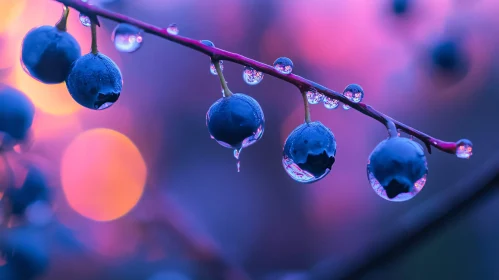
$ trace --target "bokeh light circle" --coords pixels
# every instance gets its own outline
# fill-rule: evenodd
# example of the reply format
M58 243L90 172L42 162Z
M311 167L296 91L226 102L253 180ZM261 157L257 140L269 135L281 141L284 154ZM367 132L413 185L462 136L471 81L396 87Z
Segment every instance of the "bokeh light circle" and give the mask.
M98 128L86 131L75 138L65 151L61 163L61 181L64 194L70 206L82 216L97 221L110 221L121 217L128 213L137 203L142 195L147 175L147 168L140 152L133 142L124 135L111 129Z

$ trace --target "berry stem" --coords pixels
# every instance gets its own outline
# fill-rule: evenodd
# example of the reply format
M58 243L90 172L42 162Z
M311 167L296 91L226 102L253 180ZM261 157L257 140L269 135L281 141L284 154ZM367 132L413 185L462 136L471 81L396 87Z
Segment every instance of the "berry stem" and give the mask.
M64 5L63 8L63 12L59 21L55 26L58 30L63 31L67 31L67 22L70 10L68 6Z
M389 118L387 118L385 124L388 131L389 136L390 138L394 138L398 137L398 133L399 133L396 127L396 126L393 121Z
M345 104L367 116L372 118L383 124L386 123L387 116L368 105L363 103L355 103L338 92L325 87L317 83L300 76L293 74L284 74L278 71L272 66L235 53L230 52L219 48L215 48L205 45L198 40L176 35L169 34L165 28L156 26L130 17L88 4L79 0L53 0L73 8L88 15L91 14L112 20L119 23L127 23L135 26L141 29L145 32L165 39L202 53L210 57L214 60L219 60L230 61L245 66L249 66L256 70L297 86L301 90L305 90L315 88L319 92L330 98L335 99ZM408 134L420 139L426 146L431 154L431 146L450 154L455 154L457 147L457 143L443 141L426 134L398 121L391 119L394 123L396 127Z
M230 90L227 85L227 83L224 77L223 72L220 65L220 61L218 60L212 60L212 62L215 66L218 76L220 80L221 85L224 91L223 95L225 96L223 97L229 97L233 94Z
M97 27L95 23L93 21L91 24L91 31L92 37L91 50L92 54L97 55L99 51L98 52L97 39Z
M310 123L311 121L310 107L308 102L307 95L305 91L302 91L302 95L304 104L305 116L305 121L306 123Z

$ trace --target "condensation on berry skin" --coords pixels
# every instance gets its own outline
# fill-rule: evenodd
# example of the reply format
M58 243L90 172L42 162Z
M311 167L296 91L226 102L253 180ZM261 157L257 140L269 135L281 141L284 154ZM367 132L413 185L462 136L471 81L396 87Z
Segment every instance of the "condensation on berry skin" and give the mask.
M409 200L416 196L420 192L424 186L426 182L427 178L427 172L419 180L414 183L414 186L411 192L401 193L391 199L389 198L385 189L379 182L374 175L370 170L369 164L367 168L368 173L368 177L370 184L375 192L381 197L389 201L396 202L401 202Z
M335 99L325 96L323 100L324 107L327 109L331 109L329 110L336 109L339 105L339 101Z
M90 27L91 26L91 22L90 18L86 15L82 13L79 14L79 19L82 25L86 27Z
M170 24L167 28L167 33L171 35L178 35L179 33L179 29L177 24L174 23Z
M303 183L311 183L319 180L328 174L330 171L328 168L325 172L325 173L318 177L316 177L312 174L302 169L290 158L283 154L282 163L285 170L292 179L298 182Z
M215 66L214 63L211 63L210 66L210 73L213 75L217 76L218 74ZM224 69L223 62L224 61L219 61L220 65L220 69L222 70L222 73Z
M243 80L249 85L256 85L260 83L263 79L264 74L261 72L256 70L251 67L245 66L243 72Z
M308 90L306 94L307 99L309 104L317 104L323 101L324 97L324 95L316 90L317 89L311 88L313 89Z
M467 139L461 139L455 144L457 144L456 151L456 156L459 158L465 159L469 159L472 155L473 146L471 141Z
M142 30L132 25L124 23L120 23L114 30L112 34L112 40L115 46L118 51L125 52L129 53L137 51L142 45L143 39Z
M293 63L290 58L285 57L281 57L277 59L276 59L274 63L273 64L274 68L281 73L285 74L289 74L292 72L293 68Z

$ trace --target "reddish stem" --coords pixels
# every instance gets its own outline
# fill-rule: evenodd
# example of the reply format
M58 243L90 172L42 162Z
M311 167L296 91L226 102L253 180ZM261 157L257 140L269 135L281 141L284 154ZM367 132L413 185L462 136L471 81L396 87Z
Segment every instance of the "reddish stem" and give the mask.
M248 66L269 75L297 86L302 92L312 88L314 88L328 97L338 100L356 110L378 121L383 124L387 123L388 118L395 124L396 128L419 139L425 143L429 153L431 153L431 146L450 154L455 154L457 146L456 142L447 142L434 138L407 125L391 118L376 110L367 104L361 103L354 103L345 97L340 93L325 87L317 83L300 76L293 74L283 74L270 65L219 48L206 46L197 40L182 36L169 34L165 28L158 27L142 21L127 16L94 6L88 4L79 0L53 0L82 12L88 16L98 16L112 20L119 23L128 23L144 30L144 32L158 36L210 56L213 61L222 60L230 61L244 66Z

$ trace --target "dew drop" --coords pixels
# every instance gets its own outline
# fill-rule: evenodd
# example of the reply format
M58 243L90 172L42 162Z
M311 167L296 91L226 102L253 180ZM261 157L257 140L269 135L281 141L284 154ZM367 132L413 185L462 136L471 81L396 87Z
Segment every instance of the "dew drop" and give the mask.
M276 70L284 74L289 74L292 72L293 68L293 63L290 58L284 57L279 57L281 58L276 59L273 65Z
M325 96L323 100L324 106L325 108L330 109L336 109L339 105L339 101L335 99Z
M456 156L459 158L465 159L469 159L472 155L473 146L471 141L467 139L461 139L455 144L457 144L456 151Z
M250 67L246 66L243 71L243 80L249 85L256 85L260 83L263 79L264 74Z
M348 91L346 92L343 93L343 94L347 99L352 100L353 94L352 92ZM351 108L349 105L343 104L343 109L347 110Z
M171 35L178 35L179 33L179 29L177 25L178 24L173 23L169 25L167 29L167 33Z
M321 179L322 178L327 175L330 171L330 169L326 169L325 173L318 177L316 177L312 174L300 168L298 164L297 164L290 158L285 155L283 155L282 163L285 170L290 176L292 179L298 182L303 183L311 183Z
M318 92L316 89L313 88L308 91L307 91L306 95L307 97L308 103L313 104L318 104L318 103L323 101L324 97L324 95L323 94Z
M414 187L411 192L401 193L391 199L389 198L385 189L374 176L370 169L370 165L368 163L367 169L369 182L375 192L381 197L389 201L398 202L406 201L411 199L415 196L421 191L425 184L427 179L427 172L417 181L414 183Z
M211 63L210 68L210 72L212 75L216 75L217 76L218 74L215 66L214 63ZM220 67L223 73L224 68L223 63L223 61L219 61L220 65Z
M239 149L234 149L234 156L237 160L238 159L240 158L240 154L242 150L242 147L241 149L237 150Z
M141 46L143 41L142 30L132 25L124 23L120 23L114 30L112 34L112 40L114 43L115 47L118 51L125 52L129 53L137 51Z
M240 161L238 161L237 164L237 172L240 172Z
M82 25L86 27L90 27L91 25L91 21L89 17L82 13L79 14L79 19Z
M214 43L212 41L208 40L201 40L200 42L205 45L211 47L215 47Z

